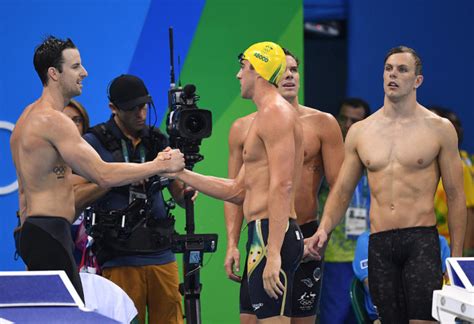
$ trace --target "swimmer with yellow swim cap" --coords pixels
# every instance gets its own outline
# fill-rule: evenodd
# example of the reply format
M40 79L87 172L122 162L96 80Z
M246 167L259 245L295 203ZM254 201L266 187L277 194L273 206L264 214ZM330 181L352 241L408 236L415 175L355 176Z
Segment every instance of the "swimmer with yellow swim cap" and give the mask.
M278 83L277 91L288 101L296 112L303 126L304 160L303 169L295 195L295 205L297 217L297 222L303 234L308 237L316 232L318 224L317 217L319 208L318 197L318 190L325 177L331 189L334 184L344 157L343 141L339 126L335 118L330 114L299 104L298 95L300 85L299 62L296 56L287 49L283 48L286 55L286 69ZM227 277L231 280L241 283L240 294L240 323L257 323L249 293L247 275L249 271L241 272L241 256L238 248L244 216L243 209L234 204L226 203L224 209L227 232L228 233L226 255L224 263ZM301 324L315 324L318 310L321 287L321 281L318 275L321 271L321 260L306 260L296 269L292 290L292 309L291 313L292 321ZM229 141L228 178L235 178L243 165L244 142L258 112L254 112L234 121L229 131ZM259 256L257 248L250 248L250 266Z
M291 294L294 275L303 254L303 236L296 222L295 201L295 191L303 168L303 132L301 122L296 111L278 92L276 86L286 69L286 58L281 46L271 42L262 42L251 46L239 56L241 67L237 75L241 85L242 98L252 99L258 109L245 141L243 155L243 165L236 179L225 179L201 175L188 170L167 175L181 180L201 192L216 198L238 204L243 204L243 210L248 226L248 235L246 271L248 279L248 291L254 313L261 323L290 323L291 309Z
M239 55L239 60L248 60L253 67L261 77L273 84L277 85L286 68L286 57L282 48L277 44L270 42L260 42L262 43L257 43L251 46L243 53Z

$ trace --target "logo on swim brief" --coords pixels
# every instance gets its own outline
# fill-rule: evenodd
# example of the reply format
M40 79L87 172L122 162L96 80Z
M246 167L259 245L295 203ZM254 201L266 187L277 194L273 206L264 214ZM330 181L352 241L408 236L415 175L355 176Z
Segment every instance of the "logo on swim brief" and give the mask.
M314 285L312 280L309 278L305 278L300 281L303 282L306 286L310 288L314 286L312 285Z
M360 265L361 269L369 268L368 267L368 259L365 259L360 261Z
M314 269L313 273L313 277L316 282L318 282L321 278L321 269L322 268L318 267Z
M313 306L315 301L316 295L315 293L309 293L305 292L298 300L300 307L299 305L300 310L305 310L303 311L310 310Z
M256 304L252 304L253 310L256 311L264 305L263 303L260 303Z
M296 237L298 241L302 239L301 238L299 231L295 231Z

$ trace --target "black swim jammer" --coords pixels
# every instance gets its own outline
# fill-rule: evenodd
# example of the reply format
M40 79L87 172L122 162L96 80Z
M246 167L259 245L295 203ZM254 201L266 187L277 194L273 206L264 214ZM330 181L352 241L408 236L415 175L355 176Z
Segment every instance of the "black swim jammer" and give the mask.
M414 227L385 231L371 234L369 238L369 251L368 268L370 293L382 323L406 323L410 320L421 320L434 321L431 315L432 303L432 295L434 290L441 289L442 285L442 272L438 232L435 226L429 227Z

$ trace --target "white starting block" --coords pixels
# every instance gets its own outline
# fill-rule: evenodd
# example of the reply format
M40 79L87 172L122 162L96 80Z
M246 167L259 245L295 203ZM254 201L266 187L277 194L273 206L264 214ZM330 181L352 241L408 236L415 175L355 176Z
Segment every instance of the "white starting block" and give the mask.
M454 323L456 318L471 322L474 322L474 257L467 258L447 258L446 263L450 285L445 285L442 290L435 290L433 293L432 316L442 323Z
M0 272L0 323L65 323L72 324L95 323L99 324L120 323L117 321L85 308L83 303L64 271L18 271L14 272Z

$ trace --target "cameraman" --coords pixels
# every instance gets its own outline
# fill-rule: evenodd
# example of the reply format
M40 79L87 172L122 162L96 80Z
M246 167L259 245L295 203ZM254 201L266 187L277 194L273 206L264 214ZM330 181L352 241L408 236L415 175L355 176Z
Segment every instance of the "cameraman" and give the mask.
M120 240L105 234L95 239L95 251L104 277L119 285L132 299L137 309L140 323L145 323L146 311L148 306L148 323L183 323L183 318L179 288L178 268L174 254L171 252L169 244L161 241L153 245L153 225L139 225L137 230L133 229L131 236ZM144 83L140 78L132 75L120 75L111 82L108 93L112 115L108 121L92 128L83 137L99 154L106 162L120 162L141 163L152 160L157 154L168 146L168 138L157 129L146 126L147 109L152 100ZM162 193L162 187L151 194L148 189L153 181L147 179L132 185L109 189L101 188L94 184L84 181L75 185L76 208L83 208L91 205L96 215L96 221L99 232L103 233L99 217L106 217L109 212L126 208L132 200L148 198L152 201L150 209L152 219L168 220L168 230L173 231L174 222L169 219ZM183 204L184 185L178 181L173 181L166 186L178 204ZM138 223L127 219L126 227L134 227ZM140 216L137 211L131 218L142 219L146 216ZM106 233L114 233L113 229ZM115 233L121 229L117 228Z

